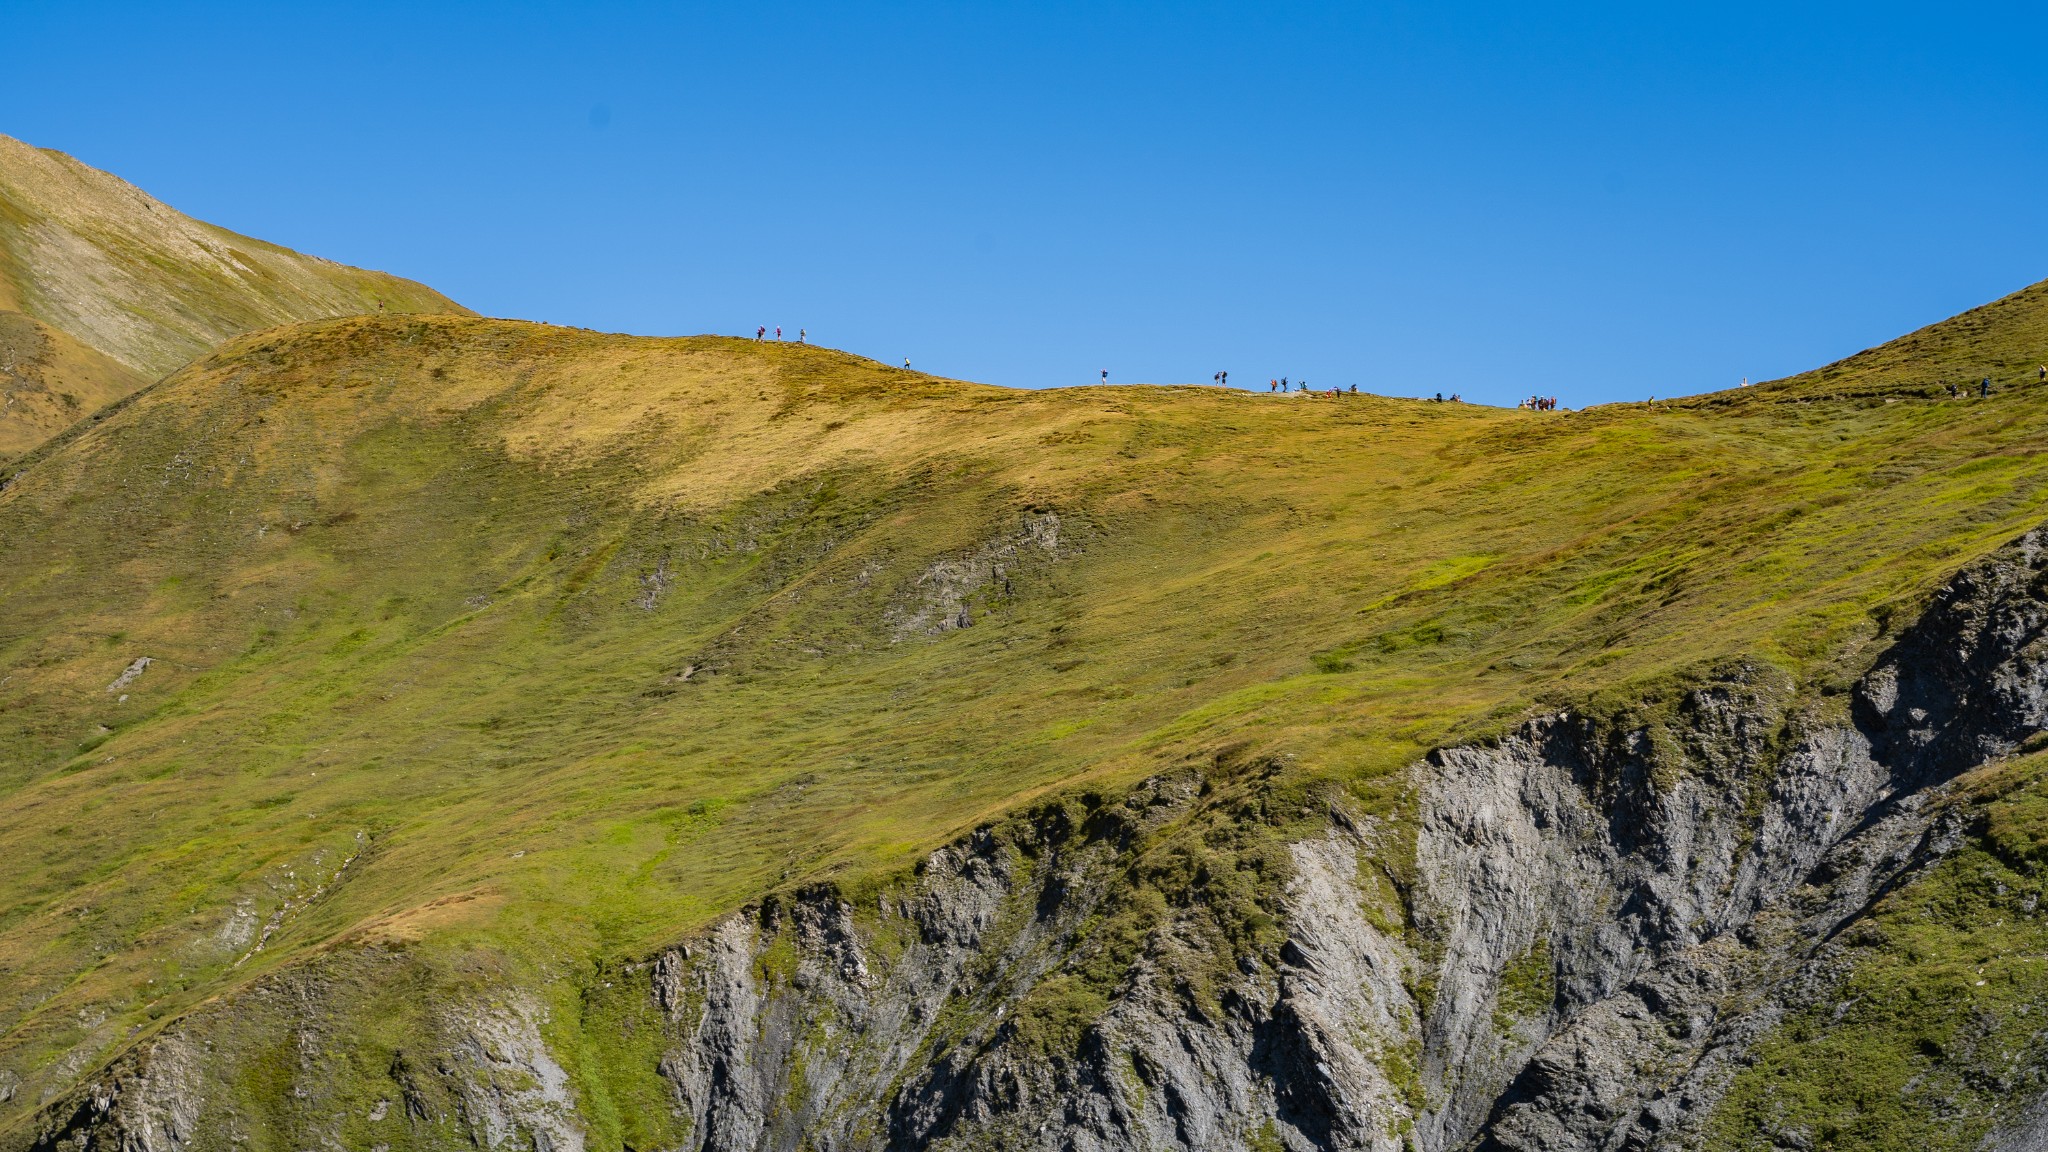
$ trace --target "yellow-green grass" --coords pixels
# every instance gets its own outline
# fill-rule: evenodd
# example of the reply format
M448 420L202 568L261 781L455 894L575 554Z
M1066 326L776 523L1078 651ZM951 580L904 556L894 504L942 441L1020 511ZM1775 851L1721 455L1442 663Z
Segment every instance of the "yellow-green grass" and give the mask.
M1401 769L1433 745L1483 735L1535 710L1743 654L1822 687L1842 683L1939 579L2048 515L2048 388L2006 387L1988 401L1937 399L1890 367L1669 404L1536 413L1365 397L1295 399L1190 387L1021 392L935 379L823 349L715 338L658 341L456 316L330 320L246 337L29 457L0 502L0 898L0 1063L30 1072L69 1052L82 1068L156 1022L277 966L348 941L401 940L429 955L481 949L558 972L644 951L781 884L829 875L854 888L907 865L955 833L1053 789L1121 786L1167 766L1277 762L1398 814ZM968 597L972 628L905 634L943 576L1004 570ZM2033 289L2008 349L2030 340L2044 298ZM155 662L118 693L107 687L140 656ZM275 925L260 953L232 929ZM1057 549L1024 531L1059 516Z

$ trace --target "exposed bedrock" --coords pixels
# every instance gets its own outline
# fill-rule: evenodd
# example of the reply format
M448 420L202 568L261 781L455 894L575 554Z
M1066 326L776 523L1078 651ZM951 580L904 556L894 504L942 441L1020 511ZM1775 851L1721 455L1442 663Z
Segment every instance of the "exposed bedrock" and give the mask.
M1119 798L1065 800L984 829L932 854L914 877L857 899L824 887L776 897L618 974L619 988L659 1033L642 1070L666 1104L663 1147L712 1150L1003 1149L1643 1149L1691 1146L1748 1046L1823 981L1840 936L1880 895L1964 842L1967 812L1944 800L1946 782L2048 728L2043 536L2035 532L1954 577L1846 695L1802 694L1775 669L1735 662L1638 701L1586 704L1530 720L1495 742L1442 749L1414 768L1414 802L1401 818L1372 819L1321 795L1308 822L1284 775L1164 775ZM510 988L493 1003L444 1005L426 1054L391 1072L392 1122L417 1112L410 1146L579 1147L589 1132L575 1084L547 1054L540 1002ZM235 1073L193 1037L220 1024L195 1017L129 1058L49 1117L44 1147L156 1149L229 1146L227 1112L208 1093Z

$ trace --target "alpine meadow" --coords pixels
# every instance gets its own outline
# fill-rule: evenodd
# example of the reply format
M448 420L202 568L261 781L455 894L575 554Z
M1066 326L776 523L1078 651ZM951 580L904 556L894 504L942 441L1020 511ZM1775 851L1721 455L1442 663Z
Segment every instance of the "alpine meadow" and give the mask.
M1188 386L1010 389L940 378L818 346L729 337L647 338L477 316L420 284L319 260L196 222L73 159L0 137L0 1001L0 1149L42 1150L879 1150L2036 1149L2048 1142L2048 391L2048 282L1803 375L1685 399L1564 411Z

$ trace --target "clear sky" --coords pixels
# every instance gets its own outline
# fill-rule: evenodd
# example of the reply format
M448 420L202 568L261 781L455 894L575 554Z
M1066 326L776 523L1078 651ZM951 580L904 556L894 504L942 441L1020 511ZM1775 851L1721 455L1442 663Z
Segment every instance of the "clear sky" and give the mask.
M120 4L7 0L0 131L114 171L192 215L303 250L424 280L481 312L653 335L808 327L815 341L944 374L1008 385L1206 381L1220 368L1239 386L1284 376L1395 394L1454 391L1491 403L1554 393L1567 405L1709 390L1810 368L2048 276L2048 7L2035 4L999 4Z

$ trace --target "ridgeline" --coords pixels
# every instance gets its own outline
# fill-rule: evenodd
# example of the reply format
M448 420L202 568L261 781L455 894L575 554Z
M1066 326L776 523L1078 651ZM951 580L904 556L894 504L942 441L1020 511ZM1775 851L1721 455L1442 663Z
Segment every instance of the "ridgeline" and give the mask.
M1937 767L1890 748L1924 663L1873 680L1951 602L2039 630L2012 542L2048 517L2048 390L2023 374L2048 353L2048 290L2040 286L1806 376L1682 401L1541 413L1358 396L1287 398L1195 387L1016 391L935 378L822 348L722 338L647 339L464 316L422 288L391 303L445 314L345 316L235 334L285 317L247 300L215 327L161 322L110 337L66 281L13 248L15 290L69 374L129 398L9 466L0 500L0 966L0 1108L9 1147L347 1147L851 1147L1594 1147L1624 1129L1685 1146L1757 1147L1797 1130L1829 1147L1965 1147L2027 1119L2045 1053L2025 1014L2048 992L2043 949L2031 713L1941 729L1976 741ZM1680 958L1725 983L1681 1072L1634 1055L1592 1112L1544 1060ZM1819 855L1874 828L1909 840L1822 953L1753 942L1822 875ZM1484 868L1456 845L1527 845L1513 872L1582 853L1602 849L1481 915ZM1913 724L1992 681L2033 684L2029 650L1967 634L1982 661ZM357 278L304 306L354 309L400 282ZM1756 955L1707 968L1699 951L1741 939ZM219 338L226 342L142 392L134 384ZM1990 376L1992 396L1952 399L1945 385ZM1890 781L1792 803L1858 773ZM1658 1094L1692 1074L1701 1086L1683 1107Z

